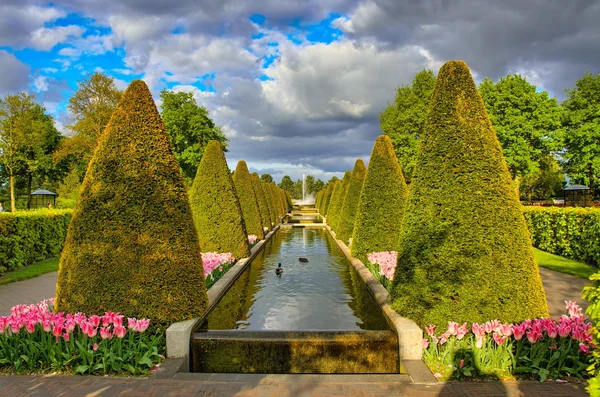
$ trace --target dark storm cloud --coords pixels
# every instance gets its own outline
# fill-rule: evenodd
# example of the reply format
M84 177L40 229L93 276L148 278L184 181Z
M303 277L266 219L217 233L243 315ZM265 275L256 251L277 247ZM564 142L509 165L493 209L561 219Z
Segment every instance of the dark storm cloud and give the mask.
M7 93L12 93L24 90L28 82L29 74L29 67L21 62L13 55L4 50L0 50L0 77L0 95Z

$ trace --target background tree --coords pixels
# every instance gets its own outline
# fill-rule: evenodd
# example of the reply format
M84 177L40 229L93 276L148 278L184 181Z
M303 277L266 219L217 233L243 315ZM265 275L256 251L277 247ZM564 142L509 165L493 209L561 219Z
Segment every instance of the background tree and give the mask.
M68 109L72 118L68 128L73 135L64 141L56 155L57 161L67 158L74 163L81 180L85 174L87 167L96 147L98 139L103 132L122 95L121 91L117 89L114 83L114 78L100 72L96 72L78 82L78 87L74 94L69 100Z
M45 114L45 109L40 105L36 103L34 96L26 93L21 93L14 95L7 95L0 100L0 160L9 180L10 201L11 211L16 211L16 201L15 190L16 178L20 176L28 180L28 194L31 190L32 179L36 175L43 175L52 169L52 161L49 156L60 140L59 134L54 127L52 118Z
M260 176L260 180L264 182L269 183L273 182L273 179L271 175L269 174L263 174Z
M563 124L565 128L564 144L566 151L564 155L564 166L567 173L574 182L588 185L593 191L599 187L600 169L600 74L593 76L589 71L585 76L578 80L574 89L566 90L568 97L562 104L564 111Z
M479 91L483 100L501 145L510 172L516 188L520 188L522 180L526 178L530 179L541 172L543 166L551 166L552 163L547 161L551 153L560 149L561 121L561 110L556 100L550 97L546 91L537 92L536 86L532 85L522 76L513 74L502 78L496 83L487 78L483 80L479 87Z
M193 180L205 149L209 141L214 140L221 142L224 151L227 152L227 145L229 141L222 132L221 128L215 125L206 108L197 104L191 92L176 92L164 90L159 94L162 101L161 108L161 115L163 119L179 164L185 177Z
M411 85L402 86L397 88L394 103L388 106L380 116L380 126L382 131L391 138L395 152L402 169L405 180L409 184L415 166L416 156L420 140L423 135L424 122L427 115L431 96L435 85L436 79L433 71L424 69L415 76Z
M288 191L291 193L295 192L294 191L294 183L290 176L288 175L284 175L281 181L278 185L280 188Z
M314 188L313 192L318 192L324 189L326 185L325 182L320 179L317 179L314 183L313 190Z

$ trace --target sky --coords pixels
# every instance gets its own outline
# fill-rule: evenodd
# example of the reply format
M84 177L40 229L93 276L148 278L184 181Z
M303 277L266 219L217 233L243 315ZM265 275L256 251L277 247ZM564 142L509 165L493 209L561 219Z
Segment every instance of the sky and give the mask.
M495 81L510 73L520 73L540 89L544 89L560 101L587 71L600 74L600 0L379 0L357 1L335 0L213 0L184 1L148 0L58 0L51 2L24 0L2 0L0 7L0 95L26 90L36 95L56 121L58 129L66 133L69 116L66 106L80 79L98 70L113 77L121 90L133 79L144 79L157 100L161 89L191 92L230 139L228 161L232 170L239 159L247 160L251 172L270 173L277 182L286 174L297 180L307 173L326 181L334 175L340 177L359 157L367 161L376 137L381 133L377 117L394 98L396 87L410 83L416 73L427 67L436 73L445 61L459 58L467 62L477 83L487 76Z

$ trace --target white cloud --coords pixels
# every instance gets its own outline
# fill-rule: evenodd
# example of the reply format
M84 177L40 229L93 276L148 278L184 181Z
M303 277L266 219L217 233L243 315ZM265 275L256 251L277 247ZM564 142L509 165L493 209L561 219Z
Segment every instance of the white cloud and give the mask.
M45 76L39 76L34 79L34 86L37 92L44 92L48 90L48 84L47 77Z
M55 7L42 7L35 5L18 5L2 4L0 7L0 46L13 46L17 48L22 48L32 46L32 32L36 31L41 28L46 24L66 15L64 11L60 10Z
M51 50L56 45L64 42L69 38L79 38L85 31L85 29L79 26L73 25L61 26L50 28L42 27L36 30L31 33L31 41L33 48L46 51Z
M71 57L75 58L80 56L82 52L78 49L73 47L66 47L59 50L58 54L62 56Z

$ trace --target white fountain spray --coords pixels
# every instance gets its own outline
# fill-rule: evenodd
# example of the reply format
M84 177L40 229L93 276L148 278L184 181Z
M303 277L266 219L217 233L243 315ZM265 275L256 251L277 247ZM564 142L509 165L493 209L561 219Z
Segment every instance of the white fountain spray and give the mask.
M305 203L306 201L306 196L305 192L306 188L305 174L303 174L302 185L302 202Z

